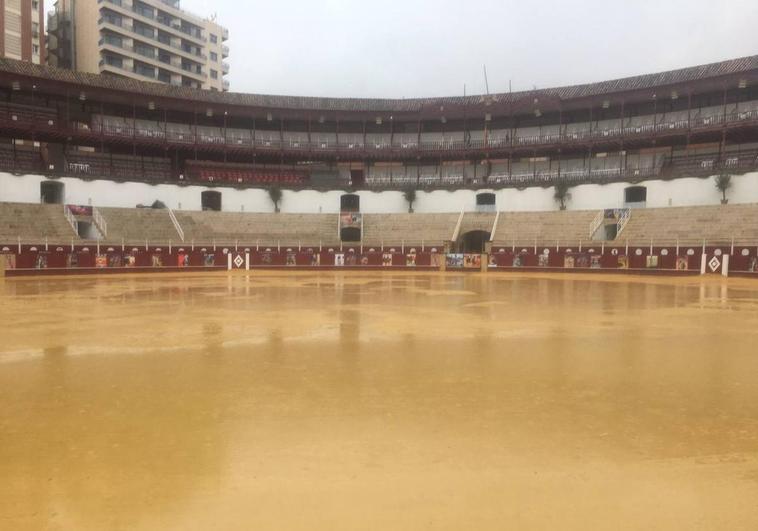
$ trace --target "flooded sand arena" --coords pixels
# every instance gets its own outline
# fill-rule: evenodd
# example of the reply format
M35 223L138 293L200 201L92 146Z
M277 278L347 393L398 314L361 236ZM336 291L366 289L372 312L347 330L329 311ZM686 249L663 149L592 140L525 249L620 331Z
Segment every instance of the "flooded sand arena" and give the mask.
M254 272L249 275L212 274L49 279L0 280L0 528L11 530L420 530L590 530L756 530L758 520L758 282L745 280L649 278L563 275Z

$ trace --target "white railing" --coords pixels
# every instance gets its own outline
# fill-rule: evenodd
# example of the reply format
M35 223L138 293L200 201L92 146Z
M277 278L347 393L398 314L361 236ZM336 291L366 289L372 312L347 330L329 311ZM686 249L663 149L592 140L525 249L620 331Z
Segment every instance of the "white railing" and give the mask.
M589 239L593 239L595 234L600 227L604 224L605 216L605 211L600 211L598 214L590 224L589 235Z
M490 239L489 240L490 242L494 242L499 222L500 215L500 211L497 211L490 235Z
M78 222L75 217L73 213L68 206L69 205L64 205L64 215L66 219L69 223L74 232L77 236L79 235L78 226Z
M463 221L464 216L465 214L465 210L462 210L459 217L455 228L452 236L451 241L457 241L459 236Z
M623 231L631 219L632 211L631 209L624 209L621 214L618 221L616 238L618 239L619 236Z
M107 238L107 222L100 212L96 208L92 208L92 215L93 221L95 225L101 233L103 239Z
M185 235L183 230L181 226L172 209L167 207L168 213L171 220L179 236L181 241L184 242L185 240Z

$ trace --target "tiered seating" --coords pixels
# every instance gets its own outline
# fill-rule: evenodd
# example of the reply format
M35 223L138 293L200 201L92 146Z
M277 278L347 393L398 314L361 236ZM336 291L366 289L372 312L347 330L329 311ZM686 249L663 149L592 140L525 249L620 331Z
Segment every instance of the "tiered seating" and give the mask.
M185 166L187 177L191 180L220 184L248 184L271 185L301 185L309 181L309 176L305 171L288 167L269 168L264 166L258 167L247 164L221 164L213 162L203 162L187 161Z
M0 144L0 169L2 169L19 172L38 172L42 170L42 163L39 151L25 146L17 146L14 154L14 150L12 145Z
M304 214L234 213L205 211L207 212L174 212L185 234L185 242L192 241L199 243L236 244L251 246L278 246L316 246L320 243L324 246L339 245L338 224L338 216L334 214Z
M704 239L711 243L730 243L733 237L737 242L747 242L754 245L758 240L758 204L747 204L745 205L729 205L633 209L629 223L618 239L623 241L627 240L639 244L651 241L670 244L678 240L682 242L701 243Z
M21 204L17 203L0 203L0 242L4 245L16 243L18 238L21 238L22 242L39 244L44 243L46 238L49 243L68 243L72 238L79 239L64 216L64 209L62 205Z
M71 151L66 154L67 166L67 172L74 174L90 175L94 177L112 177L133 180L168 181L171 175L171 163L169 159L153 157L144 157L103 153L78 151Z
M557 241L573 244L589 240L589 228L591 223L597 215L599 211L554 211L552 212L501 212L498 222L493 244L493 248L504 247L510 247L514 242L518 245L534 244L535 240L542 244L553 244Z
M365 245L400 245L404 243L408 245L419 245L423 243L430 245L438 245L451 240L460 215L459 213L430 214L416 213L412 214L363 214L363 240Z
M122 240L127 243L136 244L144 244L145 240L154 243L166 244L170 241L178 243L180 238L166 209L153 209L97 208L107 223L107 236L104 241L116 244L120 244Z
M472 212L470 213L465 213L461 224L460 233L462 235L468 232L475 231L480 231L491 232L496 216L496 212Z
M34 105L23 105L17 104L5 103L0 105L0 120L9 123L35 127L43 129L56 127L58 124L58 114L56 109Z

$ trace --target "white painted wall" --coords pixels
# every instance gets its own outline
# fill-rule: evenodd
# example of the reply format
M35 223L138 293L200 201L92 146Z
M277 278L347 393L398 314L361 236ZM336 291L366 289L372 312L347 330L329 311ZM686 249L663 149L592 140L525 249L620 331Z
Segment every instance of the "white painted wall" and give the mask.
M223 211L272 212L273 208L266 191L261 189L238 190L233 188L195 186L155 185L140 183L118 183L104 180L86 181L74 178L63 178L59 181L65 184L65 201L69 204L132 208L139 204L148 205L159 199L175 210L201 210L201 191L214 190L222 192ZM671 181L648 181L640 184L648 188L647 207L686 206L719 204L720 196L712 178L684 178ZM572 188L568 208L572 210L590 210L622 207L624 203L624 189L630 185L623 182L605 185L583 185ZM553 196L553 188L532 187L523 190L503 189L496 192L497 208L504 211L548 211L557 209ZM281 211L296 213L334 213L339 212L341 191L318 192L313 190L295 191L284 190ZM451 192L441 191L418 192L414 208L416 212L427 213L474 211L476 192L465 190ZM38 203L40 199L40 183L47 178L35 175L17 176L0 172L0 202ZM361 210L366 213L407 213L407 205L401 192L394 191L382 192L360 191ZM728 195L731 203L758 203L758 172L732 177L733 186Z

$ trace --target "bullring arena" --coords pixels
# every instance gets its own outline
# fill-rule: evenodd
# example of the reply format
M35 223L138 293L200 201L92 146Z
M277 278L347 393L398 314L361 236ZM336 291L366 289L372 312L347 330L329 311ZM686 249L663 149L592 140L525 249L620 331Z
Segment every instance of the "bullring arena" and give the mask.
M0 60L0 324L0 527L12 529L757 529L758 519L758 357L758 55L686 69L590 84L486 96L392 100L304 98L206 92Z

